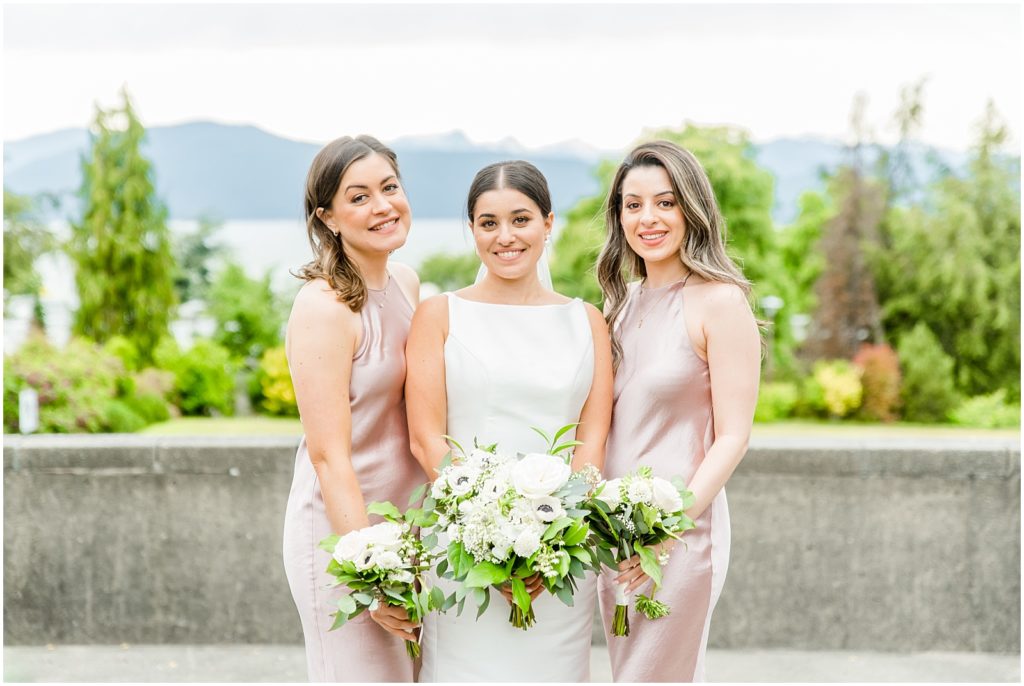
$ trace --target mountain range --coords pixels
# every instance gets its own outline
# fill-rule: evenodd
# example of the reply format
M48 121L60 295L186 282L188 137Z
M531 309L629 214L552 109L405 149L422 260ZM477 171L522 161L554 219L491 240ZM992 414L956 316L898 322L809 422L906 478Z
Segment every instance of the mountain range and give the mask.
M174 219L195 219L203 214L225 220L291 219L302 216L303 181L309 164L322 144L287 139L248 125L230 125L208 122L149 127L143 151L153 163L157 191ZM569 209L578 199L597 192L598 184L594 171L600 159L617 159L618 151L599 151L577 141L536 149L526 148L511 138L492 144L475 144L458 131L432 136L404 137L389 142L399 157L403 179L415 216L426 218L449 218L463 216L465 194L477 169L503 159L522 158L531 160L548 178L556 213ZM26 194L51 193L61 198L60 217L75 216L80 212L77 191L81 182L81 159L90 146L87 129L67 129L4 143L4 186L14 192ZM821 174L841 163L845 151L841 142L808 137L779 139L756 145L756 161L776 177L773 217L777 223L788 223L797 215L799 194L822 187ZM965 163L965 153L938 151L939 159L954 169ZM914 169L927 174L928 149L920 147L913 153Z

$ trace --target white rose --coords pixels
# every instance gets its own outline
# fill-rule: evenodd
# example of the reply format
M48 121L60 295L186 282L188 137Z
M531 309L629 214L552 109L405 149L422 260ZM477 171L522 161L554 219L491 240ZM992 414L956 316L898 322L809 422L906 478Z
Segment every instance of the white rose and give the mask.
M376 567L387 570L396 569L402 566L402 558L394 551L385 549L374 551L372 558L372 564Z
M604 486L600 494L596 497L604 502L609 506L610 510L614 511L621 503L621 497L620 493L621 483L621 479L617 478L605 482Z
M460 536L460 528L458 524L454 524L449 525L446 531L447 535L451 541L458 541Z
M633 503L639 503L650 504L653 496L652 487L650 481L644 478L634 478L628 486L626 495L629 501Z
M355 561L367 547L367 541L365 536L363 530L353 530L341 537L337 543L333 555L334 559L341 563L348 561Z
M568 480L571 475L571 468L561 458L546 454L532 453L524 456L512 469L511 477L516 490L525 497L534 498L549 495L561 488Z
M540 536L536 531L530 528L525 528L516 539L513 548L514 552L521 557L529 557L540 548Z
M472 491L480 471L468 465L458 465L453 467L448 471L447 480L451 491L453 495L458 496L466 495Z
M534 515L541 521L546 522L551 522L565 515L566 513L558 498L551 496L543 496L531 500Z
M399 524L392 522L385 522L369 527L363 530L367 543L375 548L379 548L396 549L402 545L403 528Z
M676 512L682 509L682 500L676 488L671 482L659 477L653 477L652 481L653 499L655 505L663 511L669 513Z

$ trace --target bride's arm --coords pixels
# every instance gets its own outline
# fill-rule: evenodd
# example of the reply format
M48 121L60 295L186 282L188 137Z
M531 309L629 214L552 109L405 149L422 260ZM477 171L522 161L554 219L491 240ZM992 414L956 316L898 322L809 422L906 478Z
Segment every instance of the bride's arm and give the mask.
M411 451L431 481L436 478L438 466L450 449L443 436L447 428L447 402L445 377L444 344L447 336L448 320L447 296L441 295L427 299L417 308L413 318L406 348L407 374L405 389Z
M577 429L576 439L584 443L576 448L572 464L573 470L578 470L587 464L592 464L599 469L603 468L606 441L610 425L613 399L613 380L611 348L607 325L601 313L588 303L586 307L593 337L594 357L594 374L591 389L580 416L580 425Z

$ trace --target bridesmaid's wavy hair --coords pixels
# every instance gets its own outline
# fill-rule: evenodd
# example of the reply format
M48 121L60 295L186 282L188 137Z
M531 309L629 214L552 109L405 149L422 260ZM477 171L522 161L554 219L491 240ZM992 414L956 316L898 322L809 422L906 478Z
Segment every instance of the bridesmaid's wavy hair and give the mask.
M325 279L337 295L339 301L344 302L353 312L359 312L367 300L367 290L365 281L358 267L346 254L341 236L334 233L317 215L317 209L329 209L345 174L352 164L375 153L388 160L396 175L400 178L396 153L371 136L361 135L354 138L347 136L332 141L319 151L313 160L307 175L304 205L307 232L314 259L301 267L295 277L308 281L319 278Z
M510 160L491 164L478 171L470 187L467 202L467 215L471 224L474 220L475 205L481 195L492 190L511 189L521 192L535 203L545 218L553 211L548 185L545 177L532 163L522 160Z
M631 249L626 240L621 221L622 203L622 183L630 170L640 167L660 167L665 170L684 217L684 238L679 255L681 262L691 271L710 281L734 284L750 299L751 284L725 252L726 226L707 175L701 164L692 153L669 141L657 140L636 146L620 164L613 178L604 208L606 223L606 239L597 263L597 276L604 295L606 316L611 336L614 365L618 366L622 356L621 343L614 324L625 304L627 289L624 271L633 279L647 277L645 261Z

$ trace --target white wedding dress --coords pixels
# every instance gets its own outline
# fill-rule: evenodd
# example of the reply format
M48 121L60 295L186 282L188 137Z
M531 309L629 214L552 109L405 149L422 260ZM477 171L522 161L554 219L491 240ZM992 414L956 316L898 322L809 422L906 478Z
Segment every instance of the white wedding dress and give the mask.
M550 434L565 424L577 422L591 387L594 365L592 332L583 302L577 299L561 305L522 306L479 303L449 293L449 332L444 348L447 395L447 432L469 451L476 436L482 443L498 443L501 449L518 452L543 452L548 446L530 427L539 428ZM467 597L463 614L457 617L455 607L446 614L430 613L423 624L421 682L585 682L589 680L589 658L596 597L596 580L590 572L580 583L571 608L546 591L533 602L537 623L525 631L509 624L509 603L493 588L488 609L478 620L472 599ZM447 594L454 590L453 582L433 577Z

